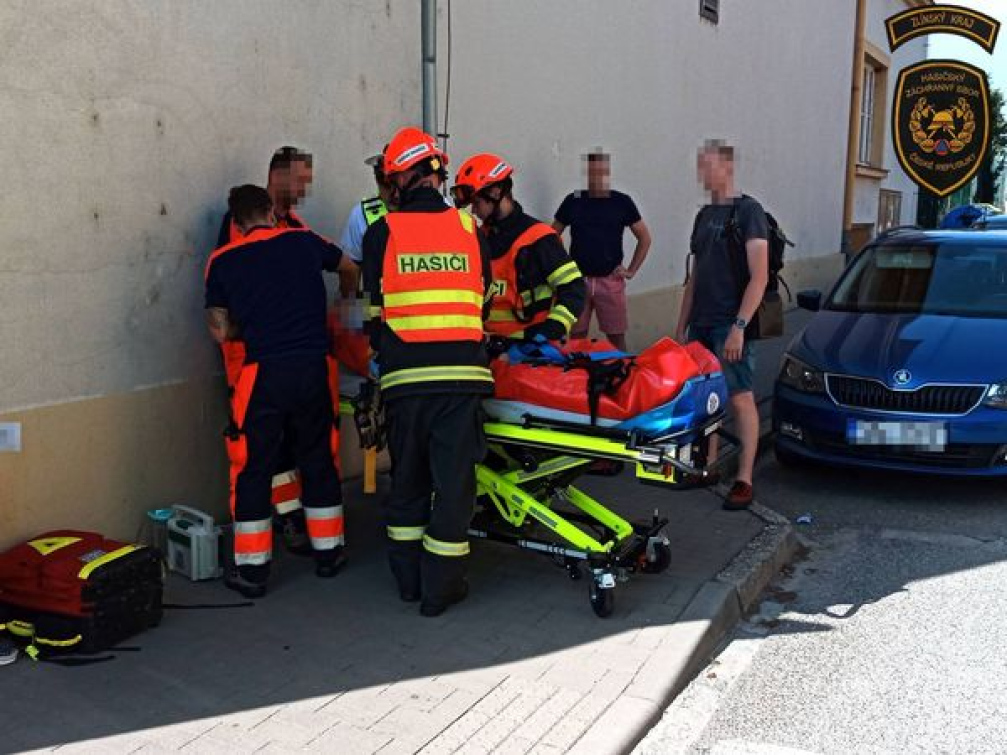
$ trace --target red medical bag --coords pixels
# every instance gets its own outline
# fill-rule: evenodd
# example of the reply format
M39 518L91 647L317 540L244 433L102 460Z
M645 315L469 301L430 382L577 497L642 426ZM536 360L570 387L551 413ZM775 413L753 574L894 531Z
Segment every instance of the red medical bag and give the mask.
M605 419L624 421L668 403L677 397L688 380L697 376L720 371L720 365L715 356L696 341L681 345L668 338L663 338L631 359L632 365L627 377L614 391L599 396L598 416ZM589 373L583 369L572 369L567 366L526 363L511 364L506 359L497 359L491 365L495 382L495 398L526 403L547 408L589 415ZM565 354L607 352L616 349L610 342L600 340L574 339L566 342L559 350Z
M107 539L96 533L62 530L50 532L23 543L0 555L0 627L42 651L71 651L75 653L94 653L111 647L123 640L159 623L162 612L163 575L160 554L152 548Z

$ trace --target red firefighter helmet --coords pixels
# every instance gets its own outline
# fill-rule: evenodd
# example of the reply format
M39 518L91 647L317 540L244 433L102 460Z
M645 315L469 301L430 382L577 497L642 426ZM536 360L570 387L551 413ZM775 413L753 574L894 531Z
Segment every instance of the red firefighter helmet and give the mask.
M499 156L489 153L480 153L470 157L461 164L456 175L456 183L451 189L451 193L456 205L460 207L470 204L473 196L480 191L507 178L513 174L513 167Z
M430 160L433 170L439 170L448 164L448 157L441 149L434 138L420 129L413 127L406 127L399 130L393 137L383 152L382 168L387 177L410 169L426 160Z

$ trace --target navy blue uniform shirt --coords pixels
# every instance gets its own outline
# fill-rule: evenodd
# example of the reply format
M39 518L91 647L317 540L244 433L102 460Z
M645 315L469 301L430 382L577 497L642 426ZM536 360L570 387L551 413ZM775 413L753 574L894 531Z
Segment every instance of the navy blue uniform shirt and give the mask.
M337 271L342 254L339 248L311 231L262 227L251 230L241 241L219 248L211 257L207 267L205 307L227 309L230 320L238 325L247 350L248 363L284 357L325 355L328 351L329 341L326 328L327 298L322 271Z

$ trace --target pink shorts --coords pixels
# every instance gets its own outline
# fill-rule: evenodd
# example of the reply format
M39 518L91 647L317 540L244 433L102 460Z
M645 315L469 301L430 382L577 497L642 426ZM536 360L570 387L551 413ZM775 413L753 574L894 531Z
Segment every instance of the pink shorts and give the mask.
M624 335L628 328L627 308L625 291L626 283L625 279L614 274L604 277L585 277L587 292L586 304L584 310L571 332L574 337L584 337L590 328L592 313L596 314L600 330L606 335Z

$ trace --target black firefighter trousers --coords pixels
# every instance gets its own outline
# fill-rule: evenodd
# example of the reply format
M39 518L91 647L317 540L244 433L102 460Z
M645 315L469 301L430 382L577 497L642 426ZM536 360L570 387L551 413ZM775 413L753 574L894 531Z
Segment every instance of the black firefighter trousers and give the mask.
M469 550L468 533L476 496L475 465L483 459L486 451L480 395L455 393L414 395L395 398L387 403L389 449L392 465L392 488L386 503L386 518L390 564L402 595L422 595L425 602L445 602L458 590L463 579Z

